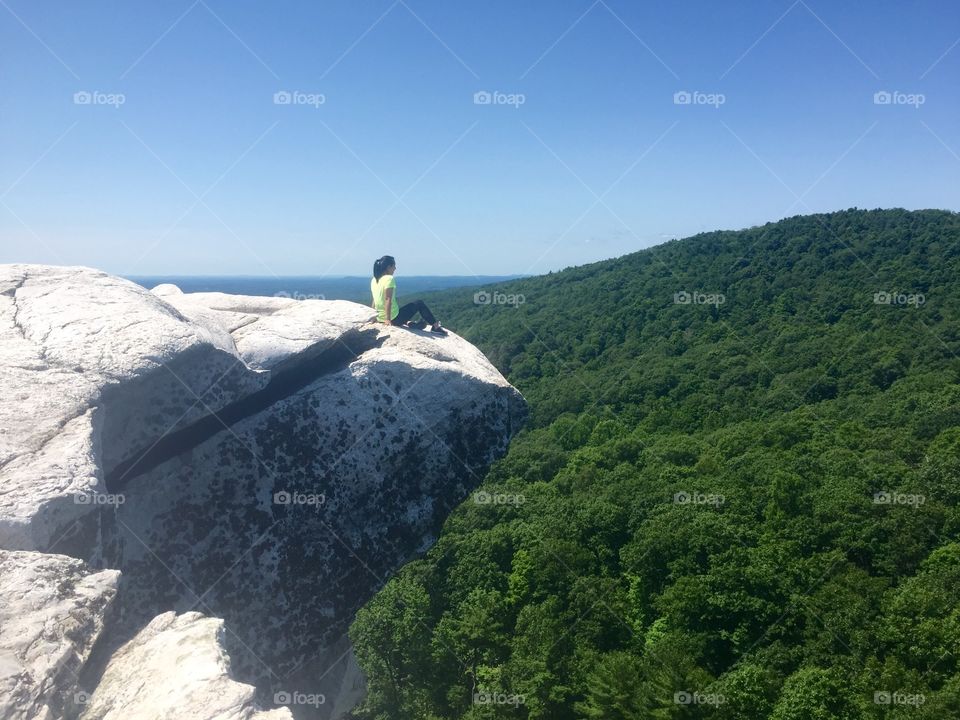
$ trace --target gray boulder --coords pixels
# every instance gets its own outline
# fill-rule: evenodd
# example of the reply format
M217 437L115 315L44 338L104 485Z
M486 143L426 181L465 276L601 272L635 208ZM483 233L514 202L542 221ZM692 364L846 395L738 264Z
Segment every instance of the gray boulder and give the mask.
M262 387L270 379L245 367L228 333L218 333L186 319L178 310L134 283L90 269L21 265L0 265L0 384L5 396L0 413L0 547L59 552L83 556L97 530L97 509L106 499L100 476L136 449Z
M159 718L202 720L289 720L293 717L285 707L267 711L260 710L254 701L255 687L235 682L230 676L230 661L222 645L223 621L194 612L181 615L168 611L155 618L132 639L113 654L92 696L82 696L81 720L155 720Z
M84 697L77 697L77 677L103 630L111 606L115 600L119 573L114 570L92 571L80 560L60 555L0 550L0 717L15 720L50 720L61 717Z

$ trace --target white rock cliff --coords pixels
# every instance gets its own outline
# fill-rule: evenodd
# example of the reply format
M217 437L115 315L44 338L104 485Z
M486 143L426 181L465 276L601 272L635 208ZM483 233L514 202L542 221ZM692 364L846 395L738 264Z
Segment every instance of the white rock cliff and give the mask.
M467 496L525 420L526 403L477 349L454 333L444 336L376 324L371 309L353 302L182 293L168 284L149 292L131 282L86 268L0 265L0 551L0 718L231 718L336 717L363 691L344 633L356 610L405 562L430 545L447 513Z

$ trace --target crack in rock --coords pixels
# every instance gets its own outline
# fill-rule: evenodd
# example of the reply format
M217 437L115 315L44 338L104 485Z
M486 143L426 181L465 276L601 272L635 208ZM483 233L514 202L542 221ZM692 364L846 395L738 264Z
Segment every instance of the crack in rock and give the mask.
M382 344L384 340L375 329L347 332L328 348L300 364L276 374L266 387L205 416L180 430L165 434L145 448L140 449L105 473L105 481L108 492L120 492L130 481L163 463L200 445L219 433L226 431L239 422L266 409L312 383L321 376L337 372L359 357L364 352Z

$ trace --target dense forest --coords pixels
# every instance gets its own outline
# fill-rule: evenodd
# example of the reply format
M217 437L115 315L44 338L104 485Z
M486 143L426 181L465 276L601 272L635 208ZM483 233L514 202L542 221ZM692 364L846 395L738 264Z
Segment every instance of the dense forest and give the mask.
M530 402L531 420L471 496L449 517L434 548L402 569L358 615L350 633L370 690L356 717L380 720L511 718L546 720L707 717L729 719L960 718L960 242L960 215L942 211L852 210L789 219L741 231L704 233L610 260L492 287L445 291L425 297L444 322L482 349Z

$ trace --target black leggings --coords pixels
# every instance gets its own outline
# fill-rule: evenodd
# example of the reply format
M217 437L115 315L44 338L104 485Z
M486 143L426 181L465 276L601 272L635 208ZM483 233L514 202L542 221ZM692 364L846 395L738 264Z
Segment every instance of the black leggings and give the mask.
M401 306L396 317L391 322L398 325L406 322L412 319L415 314L419 312L420 316L427 322L432 325L436 324L436 320L434 316L426 305L422 300L417 300Z

